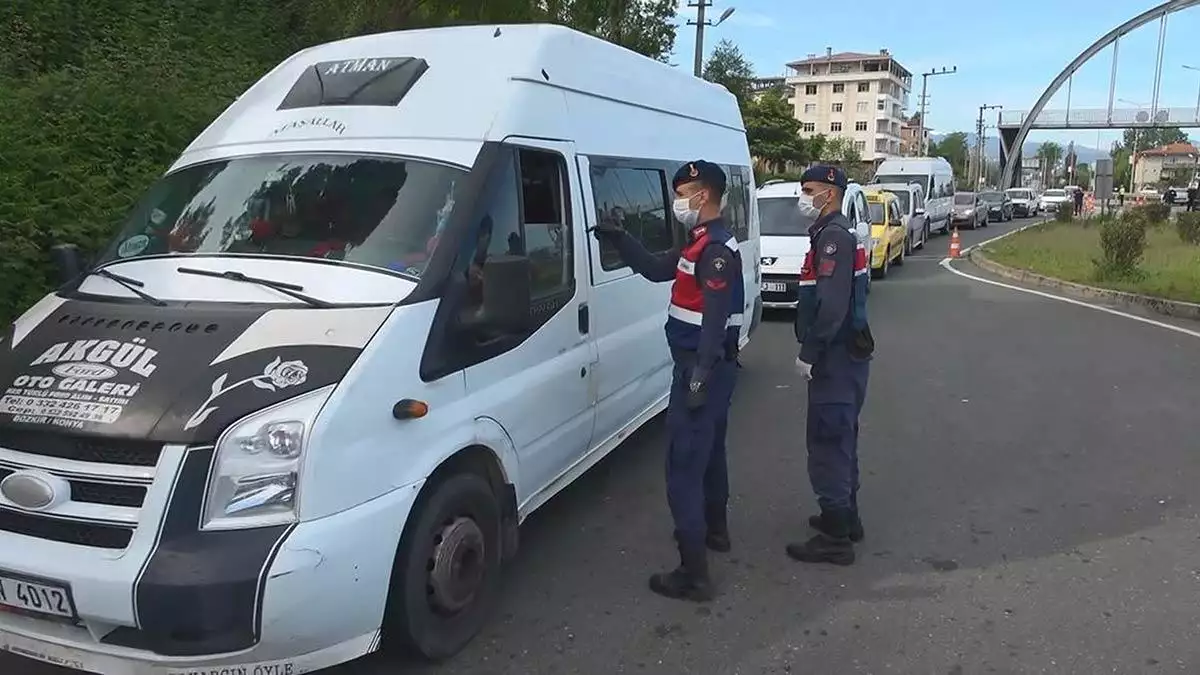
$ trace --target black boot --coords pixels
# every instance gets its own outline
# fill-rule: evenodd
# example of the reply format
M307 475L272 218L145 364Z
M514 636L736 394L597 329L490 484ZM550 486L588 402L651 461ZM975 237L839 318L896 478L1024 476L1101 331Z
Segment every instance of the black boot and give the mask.
M852 513L849 509L822 511L817 535L802 543L791 543L786 546L787 555L797 561L808 563L828 563L845 566L853 564L855 560L855 552L849 535Z
M716 552L726 553L731 550L731 541L728 528L726 506L710 506L706 508L707 535L705 541L708 548Z
M851 520L849 530L849 539L856 544L864 540L865 534L862 523L856 508L853 508L850 516ZM814 515L809 517L808 523L811 528L819 532L825 533L823 519L821 515Z
M708 570L707 553L703 542L684 543L680 541L679 546L681 565L672 572L652 575L649 581L650 588L654 593L668 598L696 602L707 602L712 600L714 593Z

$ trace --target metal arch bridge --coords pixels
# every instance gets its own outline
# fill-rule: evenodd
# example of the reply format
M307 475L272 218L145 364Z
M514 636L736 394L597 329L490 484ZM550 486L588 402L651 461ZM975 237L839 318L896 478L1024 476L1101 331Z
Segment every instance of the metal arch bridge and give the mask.
M1001 113L999 121L1001 140L1002 185L1015 187L1021 164L1021 149L1031 129L1090 129L1152 127L1200 127L1200 106L1193 108L1159 108L1159 100L1166 20L1170 14L1199 5L1200 0L1169 0L1134 17L1109 32L1086 49L1058 74L1029 111L1009 111ZM1115 90L1119 41L1121 37L1155 20L1161 21L1159 36L1158 57L1151 105L1146 109L1113 109ZM1108 109L1070 109L1069 82L1076 71L1109 45L1113 45L1113 62ZM1045 110L1046 106L1064 84L1068 84L1068 108L1064 110Z
M1144 108L1116 109L1052 109L1040 111L1030 125L1029 129L1049 129L1058 130L1081 129L1119 129L1139 127L1170 127L1179 128L1200 127L1200 107L1183 108L1159 108L1152 113ZM1002 131L1011 130L1015 134L1030 116L1030 111L1001 111L999 125Z

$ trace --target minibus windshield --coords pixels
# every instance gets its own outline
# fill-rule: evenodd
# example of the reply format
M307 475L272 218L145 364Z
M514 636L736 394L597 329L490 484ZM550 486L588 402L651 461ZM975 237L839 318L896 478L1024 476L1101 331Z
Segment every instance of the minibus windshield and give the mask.
M333 155L277 155L236 158L189 167L165 176L153 186L134 209L97 263L154 255L202 253L235 253L333 259L383 268L419 278L454 207L456 185L467 175L465 170L413 159Z

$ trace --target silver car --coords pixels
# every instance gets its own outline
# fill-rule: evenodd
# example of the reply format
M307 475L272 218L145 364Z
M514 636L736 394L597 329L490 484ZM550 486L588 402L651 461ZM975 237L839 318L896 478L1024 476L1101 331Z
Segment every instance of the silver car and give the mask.
M1071 203L1072 197L1065 189L1047 189L1039 199L1041 209L1048 213L1055 213L1061 203Z
M1013 214L1017 216L1024 217L1036 216L1039 211L1039 205L1031 190L1027 188L1013 188L1005 190L1011 201Z
M974 192L956 192L953 199L951 223L954 228L965 227L972 230L981 227L986 227L988 223L988 205L981 198L979 194Z

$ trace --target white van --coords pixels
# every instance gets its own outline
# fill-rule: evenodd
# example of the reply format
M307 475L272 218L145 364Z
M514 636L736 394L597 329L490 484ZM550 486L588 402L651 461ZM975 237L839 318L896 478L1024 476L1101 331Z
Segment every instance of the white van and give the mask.
M798 284L800 272L810 245L808 230L813 221L801 215L796 205L801 188L800 182L768 181L758 189L757 202L761 231L762 263L762 305L767 308L795 309L798 303ZM858 240L870 252L870 218L869 209L862 187L855 183L849 183L844 194L842 212L855 226Z
M587 231L602 218L617 218L653 251L682 243L671 214L669 181L677 166L702 157L730 172L728 220L743 249L748 316L758 298L758 230L751 163L737 102L727 91L667 65L560 26L461 27L365 36L301 51L260 80L199 136L135 208L93 267L36 304L16 322L0 349L0 646L23 657L106 675L244 674L291 675L332 666L392 644L429 659L452 655L474 637L497 599L502 559L515 554L519 523L666 406L672 366L663 331L670 287L638 277ZM77 251L57 248L63 272L81 272Z
M951 215L955 190L955 182L952 167L946 159L938 157L892 158L884 160L877 169L871 184L905 184L914 182L921 186L925 194L925 214L931 231L938 231L949 234L951 230Z

